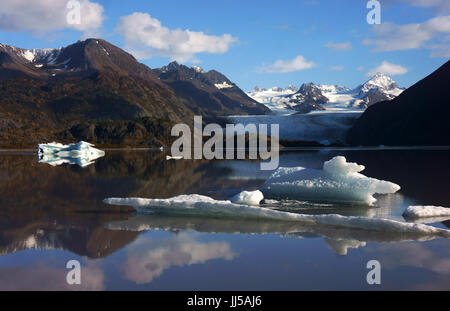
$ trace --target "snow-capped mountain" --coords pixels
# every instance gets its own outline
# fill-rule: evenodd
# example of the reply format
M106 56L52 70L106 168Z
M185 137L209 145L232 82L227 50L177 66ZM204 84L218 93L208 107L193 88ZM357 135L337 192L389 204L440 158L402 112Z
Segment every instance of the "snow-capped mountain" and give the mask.
M405 90L400 88L399 88L395 81L389 77L380 73L378 73L366 82L360 86L353 91L358 94L358 98L354 100L353 106L362 108L366 108L374 104L382 101L389 100L393 99L401 94Z
M268 90L255 87L252 91L247 93L252 98L259 102L264 104L274 112L280 114L300 112L305 113L324 110L334 111L363 110L372 105L381 101L390 100L400 95L403 91L391 78L385 75L378 73L370 79L353 90L343 85L316 85L312 83L303 84L300 89L290 86L284 89L277 87L272 88Z

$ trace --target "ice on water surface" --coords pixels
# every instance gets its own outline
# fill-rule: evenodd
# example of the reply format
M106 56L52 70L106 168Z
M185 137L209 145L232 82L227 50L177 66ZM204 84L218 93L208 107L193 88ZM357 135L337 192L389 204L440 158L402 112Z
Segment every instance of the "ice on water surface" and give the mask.
M328 226L332 226L355 229L360 229L372 231L409 234L418 234L447 237L450 237L450 231L421 224L409 223L386 219L361 217L353 217L337 215L308 215L285 212L266 208L233 203L227 200L223 201L200 195L195 194L193 195L181 195L173 198L165 199L121 198L110 198L103 200L107 204L121 206L130 206L135 208L138 213L146 213L153 212L167 214L174 214L190 216L197 215L217 217L234 217L254 219L262 219L292 222L297 222L311 225Z
M433 206L411 206L405 211L404 215L405 217L414 218L425 218L446 217L450 218L450 208Z
M279 168L266 182L262 190L265 196L271 198L283 198L309 200L313 201L361 203L371 205L376 201L373 194L390 194L398 192L401 189L399 185L390 182L368 177L360 173L366 168L364 166L353 163L348 163L345 157L339 156L325 163L322 170L303 168L305 167L283 168Z
M65 145L59 143L39 144L38 149L39 163L46 163L53 166L56 166L64 164L72 164L84 167L88 166L94 163L96 159L103 157L106 153L104 151L94 148L94 145L86 142L81 141L80 143Z

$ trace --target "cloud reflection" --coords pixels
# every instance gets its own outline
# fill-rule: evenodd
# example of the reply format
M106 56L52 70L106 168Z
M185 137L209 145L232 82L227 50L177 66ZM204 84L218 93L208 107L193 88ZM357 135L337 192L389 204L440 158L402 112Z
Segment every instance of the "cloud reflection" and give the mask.
M200 242L187 235L182 234L168 239L160 240L155 240L148 238L140 241L128 249L128 259L121 267L124 278L137 284L145 284L150 283L156 278L162 275L164 271L174 266L180 267L198 264L202 264L208 261L216 259L232 260L236 256L227 242Z

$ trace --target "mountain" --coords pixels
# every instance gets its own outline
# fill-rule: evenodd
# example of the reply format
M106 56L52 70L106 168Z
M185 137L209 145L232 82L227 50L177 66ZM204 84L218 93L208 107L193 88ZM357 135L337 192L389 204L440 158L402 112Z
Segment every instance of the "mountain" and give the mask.
M450 79L450 60L433 73L406 90L399 96L392 100L379 103L368 108L365 112L356 122L348 133L348 141L354 145L399 145L403 146L432 145L450 145L450 123L448 119L450 114L450 89L447 84Z
M329 98L325 97L319 87L312 83L308 83L302 85L298 91L291 96L289 102L291 105L292 109L301 113L308 113L312 111L323 110L326 110L321 106L329 102Z
M271 112L268 108L251 98L225 76L219 72L212 70L206 72L199 66L188 67L174 61L166 66L157 69L153 69L154 74L162 81L179 97L183 99L185 105L197 114L202 115L212 114L218 116L222 115L243 114L263 114Z
M351 104L364 109L376 103L383 101L390 100L400 95L404 90L404 89L399 88L395 81L389 77L380 73L378 73L366 82L355 89L352 93L357 94L355 101Z
M72 142L76 140L84 140L105 145L118 146L160 146L168 143L170 139L170 129L173 124L182 122L191 125L194 115L203 115L205 120L216 120L217 116L236 114L263 113L269 109L244 96L239 97L239 89L217 72L202 73L194 69L189 70L203 77L207 83L213 80L216 84L233 85L227 91L214 87L217 91L212 92L209 83L206 92L184 81L166 83L147 66L138 62L132 55L101 39L87 39L59 49L40 49L28 50L6 45L0 45L0 148L34 147L38 143L59 140L63 142Z
M367 81L354 89L349 88L341 85L318 85L311 83L304 84L300 89L290 88L283 89L276 87L269 90L257 88L257 87L247 94L254 99L264 104L276 113L294 113L299 111L303 113L307 113L311 111L322 110L363 110L372 105L381 101L393 99L403 91L392 79L385 75L381 74L377 74Z

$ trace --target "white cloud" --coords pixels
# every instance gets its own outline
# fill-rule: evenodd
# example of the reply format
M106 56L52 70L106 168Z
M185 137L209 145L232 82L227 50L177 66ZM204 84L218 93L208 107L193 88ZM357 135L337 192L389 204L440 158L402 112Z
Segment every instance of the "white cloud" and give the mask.
M116 29L125 39L127 49L139 59L147 59L156 56L168 57L176 61L184 62L193 59L197 53L206 53L221 54L228 51L231 44L238 40L230 34L225 34L218 36L206 35L205 33L188 30L176 29L172 30L162 25L160 21L151 17L148 13L135 12L133 14L121 17Z
M450 58L450 45L448 44L434 44L436 45L431 45L427 48L430 48L432 51L430 56L432 57L439 58Z
M286 73L298 71L311 68L315 66L315 62L309 62L301 55L299 55L293 59L289 60L278 60L274 63L269 65L263 66L258 68L257 71L268 73Z
M2 1L0 12L0 30L17 32L22 31L30 32L36 35L41 36L49 32L67 29L72 29L84 32L83 38L90 35L98 34L104 20L103 11L103 6L97 3L86 0L79 0L81 5L80 24L68 24L67 14L71 11L67 7L68 1L54 0L35 0L31 4L29 0L16 0L12 1Z
M415 49L426 47L426 43L440 34L450 34L450 16L439 16L422 23L401 25L397 25L392 23L384 23L380 25L374 25L372 29L375 36L373 39L365 39L363 43L374 47L373 52L406 50Z
M344 67L343 65L338 65L336 66L332 66L331 65L330 70L335 71L341 71L345 68Z
M363 66L358 66L357 69L358 71L362 71L366 68Z
M350 42L337 43L329 42L328 43L324 45L326 47L332 50L337 51L350 51L352 48L352 46Z
M379 66L374 68L367 73L367 76L372 76L378 73L380 73L393 76L394 75L400 75L404 74L408 72L408 69L402 66L390 63L386 61L383 61Z

